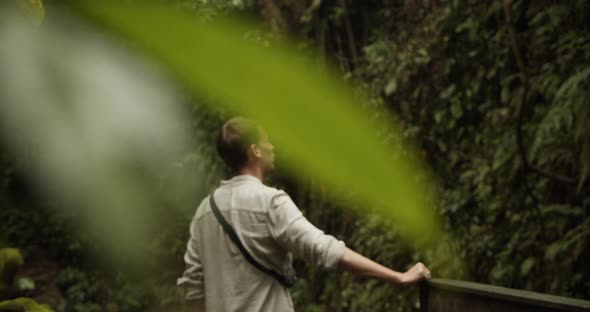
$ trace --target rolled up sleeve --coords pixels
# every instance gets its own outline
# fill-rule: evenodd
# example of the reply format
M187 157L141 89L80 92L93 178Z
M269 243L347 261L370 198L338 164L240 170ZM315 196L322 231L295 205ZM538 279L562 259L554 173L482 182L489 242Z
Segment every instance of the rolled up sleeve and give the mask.
M194 229L194 223L197 220L193 220L193 224L191 226L191 236L187 244L187 250L184 256L184 259L186 268L182 276L177 281L177 285L185 287L185 300L196 300L204 298L204 286L203 269L199 254L198 237L196 237L197 233Z
M276 241L284 248L293 253L295 257L299 258L309 263L328 268L334 268L341 260L345 250L345 246L344 242L326 234L308 221L288 195L283 191L279 191L272 199L271 209L269 211L271 234Z

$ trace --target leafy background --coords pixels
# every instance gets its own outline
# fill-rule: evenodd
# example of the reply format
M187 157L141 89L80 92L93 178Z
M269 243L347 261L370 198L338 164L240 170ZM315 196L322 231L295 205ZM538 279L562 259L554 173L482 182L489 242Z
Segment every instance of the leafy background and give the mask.
M388 118L383 111L395 113L407 139L417 143L420 157L429 164L439 185L437 208L446 234L435 247L417 248L402 238L394 223L381 219L378 214L349 209L352 201L332 198L319 178L309 175L295 181L281 171L271 178L274 184L285 188L313 223L345 241L352 248L388 266L401 270L417 260L427 263L435 276L455 278L590 300L590 285L588 239L590 232L589 210L590 134L588 97L590 68L590 33L586 22L590 17L590 4L583 0L561 1L410 1L233 1L217 0L205 5L199 1L161 1L206 20L239 13L261 21L256 27L244 30L244 36L272 50L277 40L287 37L297 41L297 53L315 55L319 66L338 66L342 76L364 100L363 108L376 119ZM180 273L188 225L195 203L226 174L211 144L197 144L173 162L181 172L201 172L178 181L166 180L161 186L165 191L191 180L196 191L185 194L186 210L163 214L160 231L150 238L150 278L123 271L115 272L94 259L92 238L79 235L71 216L53 213L61 203L45 199L28 177L23 163L4 148L2 152L2 228L0 235L7 246L19 246L26 259L21 275L31 276L37 285L29 295L59 311L143 311L178 304L182 297L173 282ZM404 289L335 272L320 271L297 263L300 279L292 294L298 311L417 311L416 289ZM229 112L210 110L213 99L186 97L190 118L186 125L197 142L212 142L214 134ZM378 135L385 141L397 140L385 126ZM52 6L60 1L46 1L48 16ZM440 256L454 254L457 258Z

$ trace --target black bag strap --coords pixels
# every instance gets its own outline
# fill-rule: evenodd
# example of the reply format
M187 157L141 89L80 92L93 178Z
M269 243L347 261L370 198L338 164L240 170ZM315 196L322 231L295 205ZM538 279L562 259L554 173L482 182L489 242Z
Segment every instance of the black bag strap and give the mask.
M216 218L221 225L225 232L236 246L241 252L246 259L250 263L259 270L271 276L277 280L280 284L287 288L293 287L295 280L287 278L279 274L272 270L265 267L255 260L252 256L246 249L240 240L237 234L234 229L224 218L218 208L213 197L214 193L212 193L209 199L212 210Z

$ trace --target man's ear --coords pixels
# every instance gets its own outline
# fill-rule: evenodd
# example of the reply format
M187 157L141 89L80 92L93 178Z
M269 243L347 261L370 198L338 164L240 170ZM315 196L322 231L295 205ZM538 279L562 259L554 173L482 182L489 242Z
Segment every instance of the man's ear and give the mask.
M260 148L255 144L251 144L249 150L249 151L254 158L260 158L262 155Z

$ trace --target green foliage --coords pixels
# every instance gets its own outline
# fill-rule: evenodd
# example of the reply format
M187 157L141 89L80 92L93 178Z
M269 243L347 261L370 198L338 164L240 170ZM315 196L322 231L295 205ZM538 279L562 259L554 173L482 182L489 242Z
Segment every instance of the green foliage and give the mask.
M442 184L440 210L446 217L448 230L458 246L457 250L466 264L466 277L476 281L584 298L590 296L589 272L584 265L587 260L589 186L587 182L589 137L588 70L590 63L587 26L581 21L590 15L589 7L576 0L572 5L534 3L530 1L515 1L513 8L519 43L525 52L529 89L522 124L524 155L519 151L516 128L518 121L517 110L524 88L519 78L520 72L511 48L501 2L456 1L436 6L416 22L401 19L389 28L399 27L400 32L377 31L372 42L364 47L364 62L355 69L355 76L367 84L375 96L383 96L392 109L398 112L406 125L406 133L420 143ZM524 166L523 157L530 163Z
M104 311L105 306L115 306L122 311L143 311L149 301L148 296L149 289L145 283L126 280L122 278L116 278L113 280L106 279L97 272L89 272L69 267L61 270L56 282L62 290L63 288L66 305L59 311L70 312L97 311ZM124 278L130 278L127 274Z
M19 250L14 248L2 248L0 251L0 299L12 296L13 294L17 292L16 277L18 270L22 267L24 263L23 258Z
M64 296L66 299L67 304L63 311L81 312L84 311L102 311L101 306L95 303L100 299L101 292L104 291L97 282L97 278L88 276L89 274L85 272L70 268L67 268L61 271L56 282L60 288L64 290Z
M0 280L7 283L12 282L19 268L23 266L24 262L23 258L19 250L15 248L4 248L0 250Z
M41 305L36 302L32 299L28 298L19 298L14 300L2 301L0 303L0 311L5 312L21 311L24 312L54 312L46 305Z
M10 298L18 294L23 290L31 288L32 281L22 278L17 278L18 271L24 264L23 258L19 250L15 248L0 248L0 311L4 311L8 312L12 311L35 312L54 312L46 305L40 305L35 300L28 298L19 298L11 300L7 300L1 301L3 299Z

